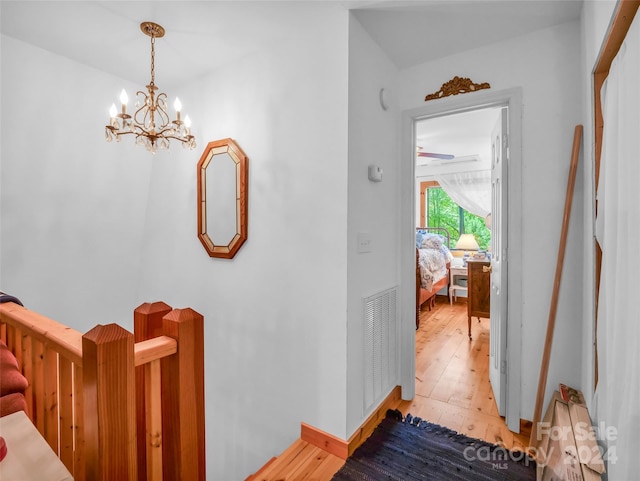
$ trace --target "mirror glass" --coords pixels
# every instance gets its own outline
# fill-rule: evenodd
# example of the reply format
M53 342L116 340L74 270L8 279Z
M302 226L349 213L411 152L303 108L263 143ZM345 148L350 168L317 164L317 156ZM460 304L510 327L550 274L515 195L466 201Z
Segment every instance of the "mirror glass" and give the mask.
M207 194L206 217L207 232L213 243L217 245L228 245L238 231L238 221L236 213L236 164L227 152L212 157L206 171L206 190Z
M211 257L233 258L237 251L247 238L247 193L248 159L238 145L230 138L208 143L198 163L198 236L205 249Z

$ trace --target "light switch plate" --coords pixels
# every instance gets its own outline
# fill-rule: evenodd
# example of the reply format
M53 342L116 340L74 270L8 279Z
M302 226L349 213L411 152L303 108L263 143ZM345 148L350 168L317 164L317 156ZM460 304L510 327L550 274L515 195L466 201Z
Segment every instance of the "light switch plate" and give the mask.
M371 252L372 248L372 242L371 235L366 232L359 232L357 238L358 245L357 248L359 253L364 253Z

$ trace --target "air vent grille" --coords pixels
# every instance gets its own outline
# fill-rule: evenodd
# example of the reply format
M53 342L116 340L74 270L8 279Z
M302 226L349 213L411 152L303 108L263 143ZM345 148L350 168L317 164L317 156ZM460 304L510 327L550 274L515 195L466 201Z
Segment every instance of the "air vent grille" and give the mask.
M396 379L397 353L397 289L393 288L364 299L364 412L368 412L371 407L376 406L391 389Z

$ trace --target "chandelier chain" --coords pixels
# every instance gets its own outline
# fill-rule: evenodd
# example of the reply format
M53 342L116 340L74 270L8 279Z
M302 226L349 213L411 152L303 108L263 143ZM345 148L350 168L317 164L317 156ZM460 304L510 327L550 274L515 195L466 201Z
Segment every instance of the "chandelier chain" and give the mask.
M155 36L152 35L151 38L151 85L155 85Z

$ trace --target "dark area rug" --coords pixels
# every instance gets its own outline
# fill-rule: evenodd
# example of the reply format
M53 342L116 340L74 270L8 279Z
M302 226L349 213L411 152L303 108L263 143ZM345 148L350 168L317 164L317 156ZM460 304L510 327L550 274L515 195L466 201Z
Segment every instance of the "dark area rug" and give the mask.
M366 441L361 445L334 476L331 481L375 481L388 480L407 481L422 480L455 481L508 480L527 481L536 479L536 468L535 461L524 453L517 451L510 451L497 445L463 435L444 427L420 419L409 414L404 418L400 412L389 410L385 418Z

